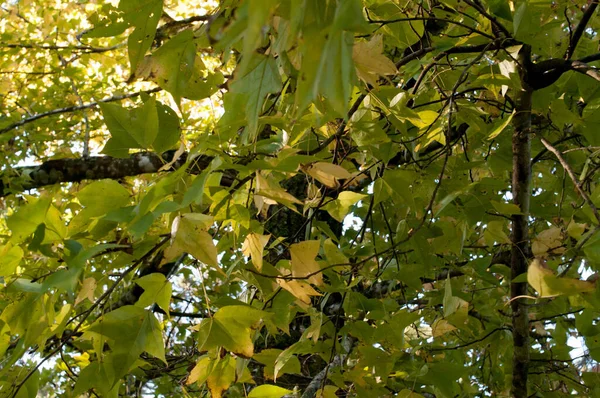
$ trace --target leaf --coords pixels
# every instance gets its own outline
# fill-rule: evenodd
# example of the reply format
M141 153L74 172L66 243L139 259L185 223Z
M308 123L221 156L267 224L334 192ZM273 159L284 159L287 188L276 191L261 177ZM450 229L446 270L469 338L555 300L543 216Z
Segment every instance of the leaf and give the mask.
M571 237L578 240L582 237L587 227L587 224L583 223L577 223L573 221L572 221L568 224L567 229L567 234Z
M146 352L166 363L163 340L160 325L152 313L138 307L128 305L119 308L106 314L89 327L86 333L92 332L107 337L115 359L113 366L116 381L127 373L132 365L137 361L142 353Z
M249 392L248 397L251 398L278 398L282 397L287 394L291 394L293 391L279 387L275 385L268 385L264 384L266 385L261 385L256 387Z
M173 109L157 101L156 106L156 110L158 117L158 131L159 131L151 145L155 152L162 153L174 147L180 139L180 134L181 130L180 125L179 118Z
M383 54L383 35L375 35L368 41L360 41L355 43L353 49L353 59L357 72L358 77L373 86L377 86L377 79L381 76L397 74L397 70L394 63Z
M492 205L497 212L501 214L508 215L522 214L520 209L518 205L510 203L506 203L494 201L490 201Z
M319 32L315 35L305 37L305 45L302 51L303 57L298 86L296 93L296 104L298 112L302 112L310 103L321 97L331 106L332 113L339 117L345 117L352 90L352 83L355 79L355 70L352 58L353 35L347 32L333 31L328 33ZM340 2L337 7L341 7L344 2Z
M116 104L100 103L100 107L106 124L111 134L111 138L103 148L103 153L115 157L128 157L129 149L136 148L149 149L153 147L158 150L172 147L179 137L179 121L174 112L168 107L159 103L150 96L141 107L126 109Z
M216 312L212 318L205 319L198 325L191 329L198 331L198 340L200 345L199 349L209 350L215 347L221 346L238 355L248 358L252 357L254 353L253 332L258 329L264 319L268 319L271 315L265 312L249 306L237 305L224 306Z
M235 126L247 125L245 134L248 142L254 142L258 129L258 118L261 112L266 97L270 94L278 92L281 88L281 81L275 60L271 56L267 56L259 54L253 54L251 59L241 75L236 73L234 80L230 84L230 90L225 95L223 100L225 105L226 112L219 122L219 126L225 129L238 128Z
M264 248L267 244L271 236L272 235L262 235L254 233L251 233L247 235L242 247L242 251L245 256L251 256L253 265L255 266L258 271L262 271L263 260L263 256Z
M437 319L432 326L432 333L433 337L439 337L454 330L456 330L456 327L449 323L447 320L443 319Z
M212 398L218 398L222 397L222 392L228 389L231 384L235 381L236 375L236 360L229 355L218 361L214 366L214 368L207 379L207 385L210 390Z
M308 283L298 280L291 280L277 279L277 283L284 289L291 293L295 297L306 304L310 304L311 302L310 296L318 296L322 295L312 288Z
M535 257L542 257L550 252L558 254L562 253L566 250L563 246L564 238L561 229L555 226L553 226L541 232L533 239L532 246L532 251Z
M484 234L485 239L488 246L492 246L495 242L509 244L511 242L509 238L506 234L503 229L505 224L501 221L490 221L487 225Z
M277 183L266 178L262 176L261 172L256 172L256 194L273 200L284 205L293 210L296 211L292 204L302 204L302 202L297 199L293 196L280 187Z
M146 52L150 47L154 39L158 23L162 15L163 7L163 0L123 0L119 2L119 9L123 11L123 18L131 24L135 28L128 38L128 48L131 70L134 71L139 63L143 58Z
M247 59L251 59L254 51L259 47L261 42L267 34L265 30L269 28L269 19L278 5L277 0L248 0L248 24L243 39L243 57ZM242 61L242 71L244 68L244 61Z
M0 246L0 277L6 277L11 275L15 272L21 261L24 255L24 252L22 248L18 246L14 246L9 241L6 245Z
M208 72L201 58L196 55L197 50L193 30L186 29L175 36L140 64L134 75L139 78L155 81L160 87L171 93L178 104L182 97L197 100L208 97L215 93L222 82L218 80L221 74Z
M359 201L365 198L367 195L357 193L350 191L344 191L339 194L337 199L329 203L323 207L333 218L340 222L342 222L352 207Z
M152 304L156 303L168 316L172 291L172 285L162 273L153 273L152 274L146 275L136 280L135 283L144 289L144 293L139 298L135 305L144 308Z
M527 274L528 283L537 291L540 297L552 297L562 295L573 295L585 292L590 292L595 290L595 283L566 277L558 278L552 270L548 269L542 259L535 258L529 266Z
M304 277L310 275L307 279L309 282L319 286L323 284L323 279L321 271L320 273L321 268L315 259L318 254L320 246L320 241L316 240L309 241L305 241L293 244L290 247L292 272L292 276L297 277Z
M12 233L11 238L11 242L14 244L19 244L32 234L45 219L46 215L51 203L51 199L47 198L41 198L37 199L33 199L27 204L19 208L17 211L7 218L6 223Z
M514 115L516 111L513 111L513 113L496 127L488 136L488 140L492 140L498 136L499 134L503 132L506 127L510 124Z
M92 304L95 300L94 297L94 293L96 289L97 285L96 279L89 277L82 282L82 286L79 292L75 301L75 305L77 305L87 298Z
M165 251L165 257L166 261L172 260L184 253L188 253L204 263L215 268L220 269L218 264L217 253L217 249L213 241L212 237L207 231L213 222L213 217L198 213L187 213L176 217L173 221L171 235L172 239L171 244Z
M273 380L275 376L274 371L275 364L277 359L282 352L280 349L265 349L254 355L253 359L264 365L263 373L265 378L269 380ZM282 368L279 370L278 375L289 374L301 374L301 366L300 362L296 356L291 356Z
M302 171L311 176L330 188L335 188L339 186L338 180L351 178L353 175L341 166L325 162L316 162L308 165L302 165L301 167Z
M194 367L191 371L186 381L186 386L194 383L203 384L207 379L210 374L214 368L214 360L207 356L202 356L198 361Z
M110 211L129 205L130 195L129 191L116 181L109 179L103 179L92 183L85 186L77 195L79 201L88 211L90 216L98 216L106 214Z

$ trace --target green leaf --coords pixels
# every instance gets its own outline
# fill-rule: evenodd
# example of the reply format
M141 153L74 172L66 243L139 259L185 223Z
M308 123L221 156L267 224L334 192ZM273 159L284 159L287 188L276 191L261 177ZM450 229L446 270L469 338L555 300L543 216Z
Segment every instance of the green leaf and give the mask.
M247 131L245 132L246 142L252 142L255 140L258 128L258 118L262 111L265 99L268 94L275 93L281 89L281 81L275 60L271 57L259 54L254 54L242 74L236 73L233 82L230 83L230 90L224 97L224 101L226 112L219 122L219 127L225 129L238 128L235 126L247 125Z
M222 346L228 350L238 355L248 358L252 357L254 353L254 346L253 341L254 331L258 329L264 319L270 318L270 314L249 306L233 305L221 308L217 311L212 318L205 319L198 325L192 328L198 331L198 340L200 345L199 349L209 350L215 347Z
M24 241L29 236L36 231L37 227L45 220L47 212L51 203L51 198L41 198L39 199L32 199L28 204L21 207L13 214L7 218L6 223L12 233L11 240L14 244L18 244Z
M359 201L368 196L350 191L345 191L340 193L337 199L327 204L324 208L332 217L340 222L342 222L353 206Z
M508 118L505 118L504 121L500 122L496 128L489 134L488 139L488 140L492 140L498 136L502 131L504 131L507 126L509 126L515 113L515 111L513 111Z
M158 117L158 132L151 145L154 150L158 153L162 153L174 147L180 139L180 131L181 133L179 118L173 109L159 102L156 105L156 110Z
M275 376L274 369L276 361L279 356L283 351L279 349L265 349L254 355L253 359L265 365L263 372L266 379L273 380ZM279 376L286 374L301 374L301 365L299 360L296 356L292 356L278 372Z
M335 115L339 117L345 117L347 112L353 83L355 79L355 69L352 57L353 35L349 33L340 31L334 31L327 34L320 32L315 36L307 37L303 55L302 67L300 71L300 80L296 94L296 100L297 112L302 112L311 102L315 101L321 96L330 105Z
M127 157L131 148L153 149L160 151L171 148L177 141L179 137L179 121L177 115L168 107L157 102L153 97L149 97L141 107L129 109L113 104L101 103L100 107L104 116L104 120L111 134L111 138L104 147L103 153L116 157Z
M506 215L522 214L520 209L518 205L510 203L506 203L494 201L492 199L491 203L494 208L498 213Z
M89 328L85 333L94 333L108 338L108 343L112 350L114 358L113 369L116 381L125 375L144 351L166 363L163 339L160 325L152 313L139 307L131 306L123 306L104 315Z
M243 40L243 57L249 60L252 56L253 51L259 47L261 42L267 35L269 24L269 20L279 2L275 0L248 0L247 4L248 10L248 18L246 31ZM244 61L242 61L241 71L243 68Z
M22 258L23 258L24 252L22 248L18 246L13 246L10 242L5 245L0 246L0 277L6 277L13 274L18 266Z
M108 211L115 210L129 204L130 196L129 191L116 181L109 179L98 180L84 187L77 195L80 203L86 208L89 216L98 216L106 214Z
M212 217L197 213L187 213L177 217L173 222L171 237L172 236L171 246L165 252L165 259L171 260L186 252L189 253L207 265L218 268L217 251L216 246L214 245L212 236L207 232L208 228L212 225L213 219Z
M261 385L254 388L248 395L249 398L278 398L282 397L287 394L291 394L293 391L279 387L275 385L268 385L264 384L266 385Z
M488 3L490 10L492 14L512 22L512 15L509 4L504 0L489 0Z
M144 308L155 303L156 303L168 316L172 291L172 285L162 273L152 273L136 280L135 282L144 289L144 293L139 298L135 305Z
M119 7L123 12L123 18L131 24L135 28L128 38L128 48L130 64L132 71L136 70L137 66L144 57L146 52L150 47L153 41L157 29L157 25L162 15L163 7L163 0L120 0Z

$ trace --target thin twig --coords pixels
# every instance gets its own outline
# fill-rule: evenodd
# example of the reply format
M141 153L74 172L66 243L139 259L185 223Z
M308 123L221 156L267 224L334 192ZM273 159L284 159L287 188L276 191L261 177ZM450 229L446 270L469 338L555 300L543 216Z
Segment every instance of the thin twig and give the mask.
M551 152L555 155L561 164L564 169L567 173L575 186L576 189L580 195L592 210L593 213L599 225L600 225L600 214L597 208L587 193L582 187L580 183L574 173L571 167L566 161L563 157L561 152L545 139L546 138L541 137L540 139L543 145Z

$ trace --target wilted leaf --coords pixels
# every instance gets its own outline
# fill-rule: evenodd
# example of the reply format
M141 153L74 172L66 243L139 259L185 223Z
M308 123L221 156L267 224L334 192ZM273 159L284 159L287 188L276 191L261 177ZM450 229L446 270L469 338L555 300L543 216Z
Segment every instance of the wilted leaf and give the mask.
M554 253L559 254L565 251L564 244L564 240L563 235L561 229L555 226L553 226L541 232L533 239L532 246L532 251L535 257L541 257L545 255L550 252Z
M335 188L339 185L337 180L344 179L348 179L352 177L352 174L342 167L331 163L323 162L316 162L305 166L301 166L301 169L306 173L319 181L328 187Z

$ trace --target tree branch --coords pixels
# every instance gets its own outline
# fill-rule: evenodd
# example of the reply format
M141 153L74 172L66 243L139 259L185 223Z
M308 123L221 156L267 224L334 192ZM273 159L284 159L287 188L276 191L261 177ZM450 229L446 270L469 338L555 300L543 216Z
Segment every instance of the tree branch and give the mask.
M600 72L597 68L587 65L587 64L580 61L572 61L571 64L571 69L577 72L587 75L600 82Z
M545 147L556 156L565 171L566 171L574 185L577 191L591 209L599 225L600 225L600 214L597 208L587 193L582 187L581 184L575 175L571 167L566 161L562 155L562 153L543 137L540 140Z
M565 59L568 60L572 57L576 49L577 45L585 30L589 21L593 15L599 3L599 0L592 0L588 7L585 11L580 21L573 34L571 39L567 50L565 54Z
M46 117L66 113L87 109L97 106L100 103L105 103L119 101L126 99L134 98L143 94L149 94L159 92L163 88L157 87L152 89L138 92L112 96L98 101L76 106L73 106L55 109L47 112L41 113L25 118L6 127L0 130L0 135L8 132L16 128Z
M115 158L108 156L97 156L86 158L49 160L38 166L30 166L15 168L3 174L0 183L0 197L25 190L38 188L59 183L72 182L79 182L84 180L117 179L149 173L159 172L160 168L172 159L174 151L169 151L160 155L149 152L134 153L127 158ZM196 174L207 168L213 158L207 156L200 156L194 160L188 171ZM177 169L185 164L187 159L187 153L185 153L172 165L172 169ZM222 180L223 185L230 186L233 181L232 176L224 176Z

